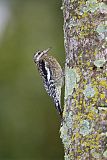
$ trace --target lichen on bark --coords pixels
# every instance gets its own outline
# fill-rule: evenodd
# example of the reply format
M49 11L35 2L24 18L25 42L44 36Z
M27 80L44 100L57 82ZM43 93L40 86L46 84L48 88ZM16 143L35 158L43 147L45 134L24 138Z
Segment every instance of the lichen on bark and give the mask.
M107 22L106 18L107 14L107 6L106 1L96 0L63 0L62 7L64 19L64 42L66 55L65 74L65 100L62 125L60 130L61 134L62 141L64 145L65 153L65 160L97 160L95 159L103 160L107 160L107 48L106 50L107 42Z

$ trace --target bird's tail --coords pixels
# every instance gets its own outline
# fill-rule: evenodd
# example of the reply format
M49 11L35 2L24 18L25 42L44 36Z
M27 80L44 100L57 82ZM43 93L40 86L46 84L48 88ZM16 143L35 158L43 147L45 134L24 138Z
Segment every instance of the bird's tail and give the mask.
M56 109L60 116L62 117L62 113L63 113L60 102L58 101L56 101L55 104Z

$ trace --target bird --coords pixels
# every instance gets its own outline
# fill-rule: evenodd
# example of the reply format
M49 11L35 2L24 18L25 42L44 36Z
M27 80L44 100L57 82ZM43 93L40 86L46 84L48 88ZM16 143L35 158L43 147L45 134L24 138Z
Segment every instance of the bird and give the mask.
M33 59L37 67L43 82L44 86L45 89L49 96L53 99L55 106L56 109L60 116L62 116L62 111L63 113L61 105L61 89L63 85L63 71L60 65L56 59L52 56L48 54L48 53L50 49L49 47L48 49L40 51L38 51L35 53L34 54Z

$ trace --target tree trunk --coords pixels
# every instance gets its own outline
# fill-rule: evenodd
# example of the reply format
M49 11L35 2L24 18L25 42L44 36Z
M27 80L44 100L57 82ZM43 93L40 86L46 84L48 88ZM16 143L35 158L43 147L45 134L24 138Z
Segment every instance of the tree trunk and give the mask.
M107 23L106 19L107 13L107 2L102 0L63 0L62 7L64 19L64 41L66 54L65 75L65 99L64 106L63 119L62 124L60 130L61 134L61 138L64 145L65 155L65 160L107 160L107 51L106 46L107 36L106 38L107 30Z

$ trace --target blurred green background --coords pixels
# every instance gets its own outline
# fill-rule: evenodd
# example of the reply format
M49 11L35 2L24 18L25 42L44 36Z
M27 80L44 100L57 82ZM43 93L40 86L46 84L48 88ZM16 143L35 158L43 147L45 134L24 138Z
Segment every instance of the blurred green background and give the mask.
M63 32L63 17L61 9L61 0L6 0L0 0L0 160L63 160L63 146L59 137L60 120L58 114L57 114L52 101L45 91L43 85L36 67L33 61L33 55L35 51L45 49L52 47L50 54L54 56L60 63L63 67L64 61Z

